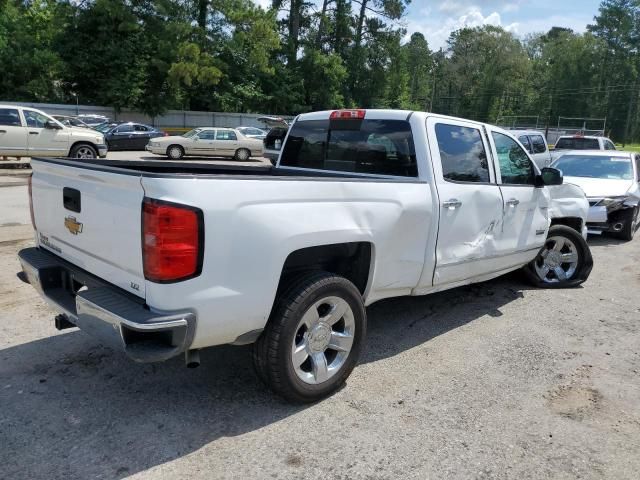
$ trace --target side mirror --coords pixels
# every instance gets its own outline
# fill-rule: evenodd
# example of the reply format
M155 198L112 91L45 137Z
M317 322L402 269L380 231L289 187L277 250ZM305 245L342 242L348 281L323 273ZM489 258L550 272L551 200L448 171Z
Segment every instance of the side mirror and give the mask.
M556 168L546 167L541 170L540 179L540 186L544 186L563 185L563 175L562 171Z
M46 122L44 126L47 129L52 129L57 130L61 129L60 125L50 120Z

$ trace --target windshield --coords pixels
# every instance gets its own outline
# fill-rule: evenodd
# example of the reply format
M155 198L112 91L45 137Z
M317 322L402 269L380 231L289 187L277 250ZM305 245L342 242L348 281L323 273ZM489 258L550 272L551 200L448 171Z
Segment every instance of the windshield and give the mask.
M186 138L190 138L198 134L202 129L200 128L195 128L197 129L193 129L183 134L182 136Z
M564 176L584 177L606 179L631 180L633 176L631 160L627 157L609 156L564 155L556 162L554 166L562 171Z

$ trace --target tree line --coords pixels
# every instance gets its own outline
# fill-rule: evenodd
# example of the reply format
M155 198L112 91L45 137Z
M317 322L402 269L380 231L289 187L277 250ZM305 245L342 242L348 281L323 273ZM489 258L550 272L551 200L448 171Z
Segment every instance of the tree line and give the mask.
M451 33L445 48L434 51L421 33L414 33L407 41L403 21L410 0L323 0L321 4L300 0L274 0L267 10L247 0L0 0L0 99L18 101L79 103L136 109L153 116L174 109L292 114L313 110L346 107L417 109L491 122L504 115L534 115L553 125L558 116L607 118L607 130L617 141L640 139L640 0L604 0L584 34L560 26L522 39L497 26L465 28Z

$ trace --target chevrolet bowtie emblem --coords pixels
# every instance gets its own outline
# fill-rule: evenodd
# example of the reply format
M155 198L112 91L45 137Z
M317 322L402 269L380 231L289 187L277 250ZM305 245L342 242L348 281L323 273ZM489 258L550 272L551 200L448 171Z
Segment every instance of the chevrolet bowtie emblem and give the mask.
M69 230L71 234L76 235L80 233L82 233L83 225L82 223L78 222L77 222L76 218L72 216L69 216L65 218L64 223L65 227Z

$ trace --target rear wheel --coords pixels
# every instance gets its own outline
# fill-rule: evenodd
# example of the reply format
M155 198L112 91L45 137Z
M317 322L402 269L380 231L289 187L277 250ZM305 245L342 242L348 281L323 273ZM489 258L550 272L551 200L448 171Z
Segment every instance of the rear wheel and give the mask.
M172 145L167 148L167 155L170 159L177 160L181 159L184 155L184 150L181 146L177 145Z
M247 161L250 157L251 154L249 150L243 148L239 149L235 152L234 158L239 161Z
M298 278L280 297L265 330L254 346L254 364L260 378L273 390L290 401L297 402L313 402L335 392L345 381L357 363L362 348L366 327L366 315L360 292L348 279L325 272L319 272Z
M92 145L88 144L78 144L74 145L70 153L70 158L87 159L93 159L97 158L97 151Z
M548 236L544 246L533 261L524 268L525 273L532 284L541 288L564 288L577 286L582 283L588 278L593 264L591 255L588 245L582 236L575 229L562 225L554 225L549 230Z

